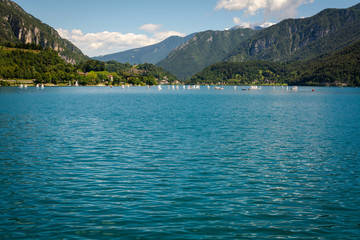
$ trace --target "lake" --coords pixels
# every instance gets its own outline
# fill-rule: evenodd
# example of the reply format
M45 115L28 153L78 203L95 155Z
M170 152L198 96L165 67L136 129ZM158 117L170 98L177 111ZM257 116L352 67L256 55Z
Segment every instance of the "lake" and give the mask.
M301 87L295 92L277 87L264 87L260 90L244 91L226 86L224 90L209 90L203 86L198 90L172 90L164 86L161 92L157 88L135 87L122 89L118 87L45 87L45 89L0 87L0 239L292 239L360 239L360 89L316 87L314 93L311 87Z

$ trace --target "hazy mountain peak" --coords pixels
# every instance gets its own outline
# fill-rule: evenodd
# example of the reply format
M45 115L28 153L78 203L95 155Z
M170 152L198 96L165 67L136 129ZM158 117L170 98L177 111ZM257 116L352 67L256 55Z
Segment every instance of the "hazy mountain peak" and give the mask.
M152 45L144 47L129 50L116 53L110 54L94 57L94 59L102 61L106 61L113 60L123 63L137 64L142 63L150 63L155 64L163 59L173 50L177 48L181 45L185 43L195 35L191 34L184 37L176 36L172 36L166 39L159 43Z

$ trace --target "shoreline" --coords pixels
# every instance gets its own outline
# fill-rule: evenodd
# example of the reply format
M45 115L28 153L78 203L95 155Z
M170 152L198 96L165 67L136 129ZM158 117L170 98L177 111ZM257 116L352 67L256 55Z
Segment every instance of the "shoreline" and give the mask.
M303 85L295 84L291 85L287 83L283 83L285 84L243 84L239 85L227 84L221 85L223 84L167 84L149 85L152 86L159 86L157 85L166 86L185 86L183 85L190 86L194 85L205 86L268 86L277 87L296 86L319 87L352 87L356 88L359 86L350 86L346 84L337 85L337 84L314 85ZM20 87L21 84L27 84L28 87L35 87L36 85L34 82L35 79L0 79L0 87ZM96 85L80 85L78 86L84 87L119 87L123 86L128 87L126 86L135 87L140 85L124 84L117 84L113 85L107 84L98 84ZM78 87L67 83L53 84L55 83L43 83L45 87ZM143 85L146 86L148 85Z

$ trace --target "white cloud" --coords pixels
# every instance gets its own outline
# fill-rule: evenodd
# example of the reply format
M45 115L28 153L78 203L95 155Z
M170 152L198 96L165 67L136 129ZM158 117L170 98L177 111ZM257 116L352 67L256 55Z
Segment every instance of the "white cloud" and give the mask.
M161 25L151 24L146 24L142 26L141 25L140 29L152 32L152 37L145 34L140 34L130 33L124 34L117 32L110 32L106 31L97 33L84 33L78 29L71 30L61 29L57 29L60 36L69 40L82 50L86 55L91 56L95 56L109 54L126 50L150 45L155 44L171 36L177 35L178 36L182 36L186 35L175 31L158 31L161 27Z
M267 19L271 17L274 17L280 20L287 18L291 18L296 17L297 13L297 8L301 5L313 2L315 0L219 0L215 8L217 10L224 9L230 11L244 11L245 15L249 15L253 16L259 13L259 11L263 11L264 15L264 19Z
M238 17L234 17L233 20L234 23L241 28L250 28L254 29L258 27L265 28L269 27L275 24L275 23L268 22L260 23L254 23L244 22Z
M158 32L154 33L153 37L156 39L158 39L159 42L169 37L174 36L180 36L182 37L186 35L184 34L179 32L173 31L164 31L162 32Z
M236 25L241 27L242 28L252 28L252 27L251 23L246 22L242 22L240 18L236 17L235 18L234 16L233 21Z
M275 25L275 23L269 22L265 22L259 25L260 27L265 28L269 27L273 25Z
M160 24L144 24L146 25L141 25L143 26L139 27L139 29L154 33L155 32L159 29L160 29L162 25Z

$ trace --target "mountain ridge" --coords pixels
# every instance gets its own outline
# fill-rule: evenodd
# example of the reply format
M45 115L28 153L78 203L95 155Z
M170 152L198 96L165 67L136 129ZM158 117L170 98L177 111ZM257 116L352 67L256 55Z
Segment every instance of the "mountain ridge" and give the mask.
M187 42L171 52L168 56L157 64L181 79L185 79L209 65L220 61L232 51L235 43L240 42L248 38L257 31L249 28L247 29L240 29L220 31L215 31L209 30L195 34L194 37ZM183 59L180 63L176 60Z
M17 4L9 0L0 0L0 43L14 43L33 44L40 45L44 48L49 47L59 53L59 54L66 62L74 64L88 58L79 48L66 39L61 38L56 30L25 11Z
M326 51L339 49L355 41L360 37L360 29L353 26L359 26L360 18L360 13L356 6L345 9L326 9L311 17L302 19L286 19L277 24L262 30L257 34L238 45L238 50L224 60L239 61L255 58L262 60L279 61L294 60L292 59L302 60L313 57ZM308 48L311 48L307 55L300 53ZM348 43L343 44L344 38ZM356 31L349 31L349 28ZM325 40L330 38L330 41Z
M305 61L277 62L259 60L239 62L220 62L209 66L193 76L191 79L186 81L187 84L216 84L220 82L224 84L239 85L281 85L285 84L292 85L302 85L341 86L360 86L360 54L360 39L356 42L338 50L323 54Z
M239 62L251 60L281 61L283 62L293 60L306 60L330 51L335 51L355 42L360 38L360 3L349 8L343 9L326 9L311 17L298 19L288 19L264 29L255 31L251 36L232 42L232 48L225 55L219 54L217 59L214 59L211 52L201 51L205 44L198 41L188 42L192 47L190 51L185 48L174 50L168 57L157 64L181 79L187 79L204 68L214 63L224 61L228 61ZM225 39L217 44L211 47L221 49L224 42L229 41ZM186 72L182 73L183 69L189 70ZM195 56L198 51L202 52ZM215 62L208 59L218 60ZM191 69L186 68L191 65Z
M149 63L156 64L167 56L170 52L178 47L192 38L195 33L183 37L177 36L172 36L164 40L159 43L152 45L120 52L99 56L93 57L93 59L104 61L108 61L113 60L122 63L138 64L145 63Z

